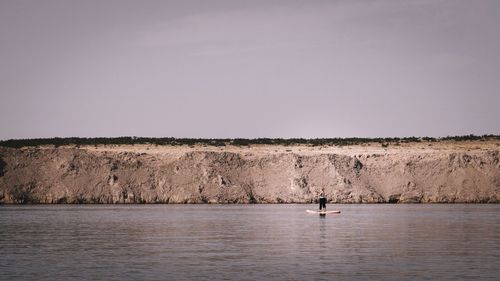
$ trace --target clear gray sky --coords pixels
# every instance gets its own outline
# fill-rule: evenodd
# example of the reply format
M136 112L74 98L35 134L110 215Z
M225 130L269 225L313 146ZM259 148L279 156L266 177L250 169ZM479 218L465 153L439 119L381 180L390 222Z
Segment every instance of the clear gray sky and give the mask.
M101 136L246 137L320 137L435 136L500 133L500 1L475 0L389 1L234 1L201 0L197 1L55 0L0 0L0 139L66 136Z

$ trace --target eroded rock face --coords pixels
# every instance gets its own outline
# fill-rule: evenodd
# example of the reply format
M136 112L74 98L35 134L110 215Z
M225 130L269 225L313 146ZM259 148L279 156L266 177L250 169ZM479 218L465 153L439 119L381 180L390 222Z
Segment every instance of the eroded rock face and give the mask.
M345 203L382 203L467 202L500 202L500 167L498 150L450 151L427 151L423 153L408 153L403 149L388 154L367 152L354 155L334 153L298 153L287 150L282 153L268 153L243 151L189 151L178 154L160 153L137 153L132 151L114 150L107 151L75 148L34 148L16 149L0 147L0 203L309 203L317 201L318 193L323 189L330 202Z

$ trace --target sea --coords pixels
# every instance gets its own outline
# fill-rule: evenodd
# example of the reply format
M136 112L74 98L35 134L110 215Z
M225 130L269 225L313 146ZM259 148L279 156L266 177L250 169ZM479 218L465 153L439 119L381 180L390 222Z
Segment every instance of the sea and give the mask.
M341 214L316 215L306 213L307 209L315 210L318 205L298 204L208 205L0 205L0 280L500 280L500 204L377 204L327 205L328 210L341 210Z

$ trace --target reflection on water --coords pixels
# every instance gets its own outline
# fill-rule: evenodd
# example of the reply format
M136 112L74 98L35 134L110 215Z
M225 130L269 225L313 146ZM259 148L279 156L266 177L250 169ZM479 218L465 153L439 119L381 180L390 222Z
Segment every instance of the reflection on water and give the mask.
M218 205L40 206L0 206L0 280L7 280L282 280L355 280L359 279L382 280L468 280L475 279L494 280L500 276L500 205L339 205L335 207L343 210L342 214L323 217L306 214L304 210L316 207L309 205Z

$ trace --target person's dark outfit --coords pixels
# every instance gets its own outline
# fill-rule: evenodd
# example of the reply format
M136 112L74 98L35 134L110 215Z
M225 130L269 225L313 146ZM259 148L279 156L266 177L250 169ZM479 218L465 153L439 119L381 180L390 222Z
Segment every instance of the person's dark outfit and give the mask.
M319 199L319 209L322 210L324 208L326 211L326 204L327 200L326 197L321 196Z

